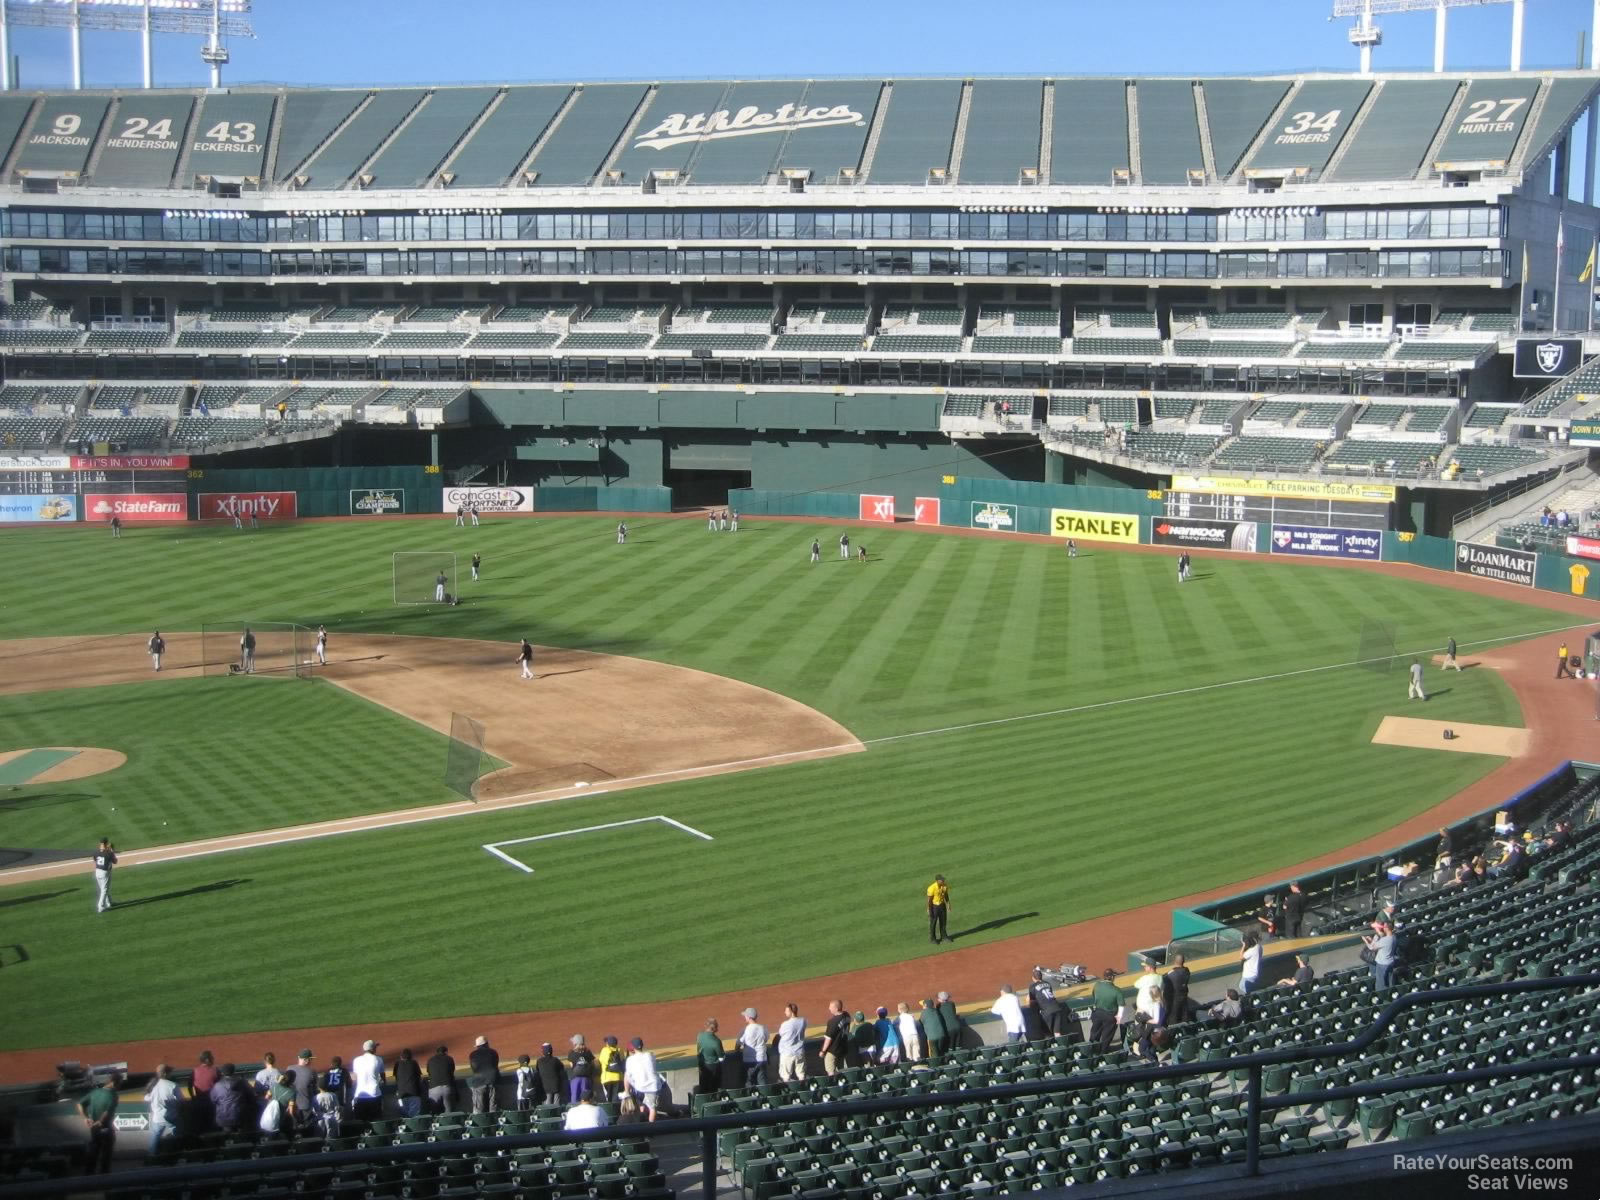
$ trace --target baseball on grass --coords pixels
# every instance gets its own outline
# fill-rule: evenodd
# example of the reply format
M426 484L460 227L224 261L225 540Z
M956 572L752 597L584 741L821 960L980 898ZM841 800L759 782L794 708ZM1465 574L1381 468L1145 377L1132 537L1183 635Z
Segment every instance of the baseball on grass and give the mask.
M573 784L574 787L585 787L589 786L588 781L578 781Z

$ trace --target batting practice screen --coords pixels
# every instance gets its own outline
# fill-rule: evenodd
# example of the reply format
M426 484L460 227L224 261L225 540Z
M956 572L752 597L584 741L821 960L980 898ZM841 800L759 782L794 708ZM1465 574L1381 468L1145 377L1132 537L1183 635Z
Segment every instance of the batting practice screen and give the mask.
M395 552L393 556L393 591L395 604L426 604L450 602L457 594L456 556L453 552L418 551L414 552Z
M233 620L202 623L202 670L205 675L237 674L269 677L310 678L313 673L315 634L305 626L283 622ZM253 641L253 652L246 647L246 631Z
M468 800L474 800L474 785L483 772L485 725L463 714L452 712L451 733L448 745L444 781L447 788Z
M1356 663L1365 669L1381 673L1388 672L1394 664L1396 653L1396 643L1395 626L1382 621L1368 618L1363 621L1356 657Z

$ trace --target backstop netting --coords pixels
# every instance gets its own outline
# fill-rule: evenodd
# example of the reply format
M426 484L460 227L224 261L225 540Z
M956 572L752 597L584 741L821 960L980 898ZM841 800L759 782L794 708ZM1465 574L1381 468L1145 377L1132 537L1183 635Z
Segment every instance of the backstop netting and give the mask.
M394 552L393 557L393 582L394 604L453 603L457 595L456 555L452 552L420 551L416 552Z
M485 757L484 747L485 725L463 714L452 712L451 731L447 751L444 782L447 788L469 800L474 799L473 787L483 772Z
M315 634L308 627L292 623L234 620L202 623L202 668L205 675L243 674L270 677L310 678L313 674ZM247 645L247 635L253 649Z
M1392 624L1367 617L1363 622L1356 657L1356 663L1366 669L1381 673L1391 671L1396 659L1396 645L1395 628Z

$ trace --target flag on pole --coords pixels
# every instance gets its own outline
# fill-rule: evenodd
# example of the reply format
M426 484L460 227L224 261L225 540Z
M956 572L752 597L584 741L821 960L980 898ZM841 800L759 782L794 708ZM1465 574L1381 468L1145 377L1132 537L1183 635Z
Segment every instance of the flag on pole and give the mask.
M1579 277L1579 282L1592 282L1596 263L1596 252L1600 247L1600 238L1591 242L1591 252Z

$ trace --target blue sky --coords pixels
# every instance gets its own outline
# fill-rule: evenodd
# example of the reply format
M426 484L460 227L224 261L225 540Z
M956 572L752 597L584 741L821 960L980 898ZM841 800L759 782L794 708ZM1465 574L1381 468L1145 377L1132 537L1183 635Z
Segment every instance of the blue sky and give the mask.
M257 41L236 41L224 81L302 84L387 84L632 78L1011 73L1045 75L1354 70L1357 57L1346 41L1347 20L1331 21L1332 0L1037 0L1000 9L972 0L925 0L875 4L858 0L698 0L683 4L619 0L600 5L559 0L256 0ZM1524 66L1572 67L1592 12L1591 0L1528 0ZM1504 68L1508 63L1510 6L1492 5L1451 11L1449 68ZM71 82L67 37L63 31L14 29L11 49L21 60L25 87L60 87ZM1381 71L1431 68L1433 17L1425 13L1382 18L1385 40L1374 61ZM136 34L85 37L85 82L90 86L138 84L140 69ZM196 39L169 37L156 42L157 85L193 85L206 81Z

